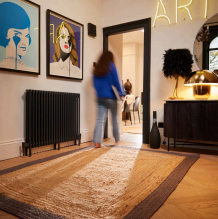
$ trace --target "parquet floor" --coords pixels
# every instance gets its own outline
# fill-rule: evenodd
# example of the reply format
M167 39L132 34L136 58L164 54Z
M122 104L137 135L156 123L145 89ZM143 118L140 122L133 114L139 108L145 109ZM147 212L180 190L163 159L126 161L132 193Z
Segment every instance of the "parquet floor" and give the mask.
M152 216L152 219L218 219L218 155L211 155L201 154L201 156L199 159L192 167L181 182L176 189L166 201L162 207ZM34 160L71 150L83 147L90 146L92 143L83 143L80 147L76 146L71 147L63 148L59 151L51 151L35 154L31 158L27 157L21 157L8 160L0 162L0 170ZM122 141L119 142L119 145L128 146L139 148L149 148L148 145L141 144L142 140L142 136L135 134L127 134L125 133L122 138ZM0 211L0 219L13 219L18 218L13 216L2 211ZM108 144L114 144L114 140L108 139L103 143ZM162 147L160 150L166 151L166 147Z

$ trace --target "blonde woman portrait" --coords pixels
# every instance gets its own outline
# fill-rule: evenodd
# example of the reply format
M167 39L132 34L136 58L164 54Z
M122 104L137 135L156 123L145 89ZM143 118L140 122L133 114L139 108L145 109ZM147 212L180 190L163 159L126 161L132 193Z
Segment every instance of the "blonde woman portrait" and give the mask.
M54 75L66 77L81 78L81 71L79 67L78 58L77 48L76 43L74 31L70 25L63 21L56 29L55 33L54 44L55 51L53 54L53 63L50 63L50 75Z

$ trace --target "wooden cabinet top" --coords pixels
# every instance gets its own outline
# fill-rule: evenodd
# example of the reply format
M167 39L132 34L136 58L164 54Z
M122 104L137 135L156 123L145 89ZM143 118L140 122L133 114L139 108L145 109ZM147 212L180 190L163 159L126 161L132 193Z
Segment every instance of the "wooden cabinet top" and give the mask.
M180 103L185 102L218 102L218 99L211 99L207 100L201 99L203 100L164 100L165 102L170 103L175 103L182 102Z

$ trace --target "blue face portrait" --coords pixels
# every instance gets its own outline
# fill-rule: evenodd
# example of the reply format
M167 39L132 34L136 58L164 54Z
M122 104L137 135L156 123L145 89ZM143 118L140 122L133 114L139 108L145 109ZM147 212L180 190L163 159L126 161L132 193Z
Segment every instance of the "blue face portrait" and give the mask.
M0 4L0 46L6 48L6 55L12 56L12 57L17 55L19 58L23 57L26 53L29 45L31 44L30 29L30 19L28 15L24 9L20 6L12 2L4 2Z

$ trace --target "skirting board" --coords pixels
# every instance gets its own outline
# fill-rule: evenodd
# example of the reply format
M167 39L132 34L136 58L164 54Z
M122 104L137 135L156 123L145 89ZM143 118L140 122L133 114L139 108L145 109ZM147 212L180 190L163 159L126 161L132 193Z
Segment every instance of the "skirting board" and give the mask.
M22 142L24 142L24 139L16 139L14 140L4 141L0 142L0 161L3 160L5 160L17 157L22 156ZM88 130L82 130L81 133L81 143L93 141L94 130L90 130L86 129ZM113 126L109 127L109 137L112 138L113 138L112 127ZM163 137L163 133L160 129L161 139L161 144L163 143L164 135ZM120 131L122 127L122 123L119 124L120 129ZM165 140L167 140L166 138Z
M0 142L0 161L3 160L9 159L21 156L22 152L22 141L23 143L24 139L14 139L16 140L4 141Z
M22 142L24 142L24 139L17 139L13 140L5 141L0 142L0 161L22 156L23 155L22 150ZM81 133L81 143L88 142L92 141L94 132L94 130L82 130ZM42 150L48 150L52 148L52 146L46 146L42 147L45 148ZM40 147L39 148L40 150ZM33 152L34 154L34 151Z

